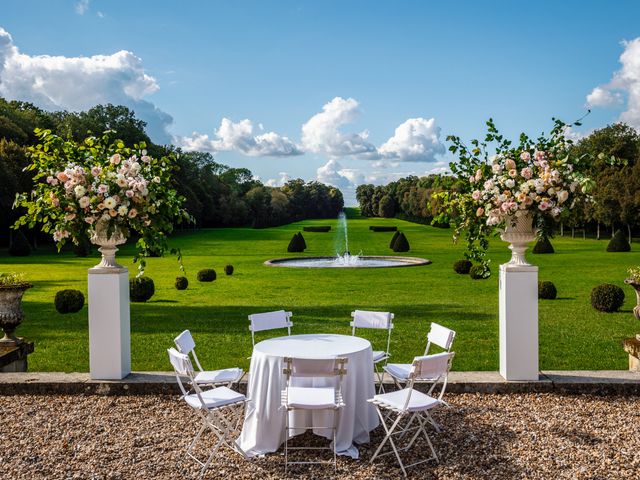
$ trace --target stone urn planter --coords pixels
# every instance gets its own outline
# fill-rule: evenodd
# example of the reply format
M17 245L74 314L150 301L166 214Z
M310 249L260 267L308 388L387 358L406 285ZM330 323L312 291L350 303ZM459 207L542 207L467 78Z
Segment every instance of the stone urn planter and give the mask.
M93 268L108 269L122 269L123 267L117 263L115 256L118 250L117 246L126 243L126 237L121 228L117 226L113 227L111 232L109 232L109 221L101 219L97 222L93 233L90 239L92 243L98 245L102 256L101 262Z
M16 329L22 322L24 318L24 312L22 308L22 298L25 291L33 286L29 283L23 282L11 285L0 285L0 326L4 332L4 336L0 341L0 346L19 345L22 341L22 339L17 338L14 333Z
M629 278L624 281L624 283L630 285L635 290L637 299L637 305L634 307L633 312L636 319L640 320L640 284L637 280L632 278Z
M513 253L508 265L521 266L530 266L525 257L525 253L528 247L528 244L536 239L536 231L533 226L533 215L528 212L520 216L512 216L507 218L504 229L501 235L501 239L506 242L510 243L509 247Z

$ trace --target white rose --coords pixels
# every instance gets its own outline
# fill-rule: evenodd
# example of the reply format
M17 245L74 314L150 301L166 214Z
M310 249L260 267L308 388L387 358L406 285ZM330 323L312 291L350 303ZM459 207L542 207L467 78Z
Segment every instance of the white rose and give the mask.
M85 208L89 206L90 202L90 201L89 197L85 196L83 196L83 197L79 199L79 205L81 208Z
M113 197L109 197L104 200L104 207L107 209L112 209L116 206L116 202L114 198Z
M511 189L512 188L515 186L515 181L512 179L507 179L505 183L506 186Z
M77 198L79 198L84 196L86 192L86 188L85 187L81 185L77 185L74 189L75 194Z
M558 201L559 203L563 203L568 199L569 193L565 190L560 190L557 194Z
M129 209L125 206L120 206L118 209L118 213L120 216L124 216L127 214L128 210Z

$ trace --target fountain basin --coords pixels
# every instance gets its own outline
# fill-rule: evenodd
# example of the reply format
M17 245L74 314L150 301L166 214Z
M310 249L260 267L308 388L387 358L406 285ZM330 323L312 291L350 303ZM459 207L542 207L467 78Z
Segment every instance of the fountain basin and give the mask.
M295 268L391 268L417 266L427 265L432 263L430 260L416 257L388 256L359 256L346 259L344 257L326 256L319 256L317 257L299 257L272 259L263 263L267 266Z

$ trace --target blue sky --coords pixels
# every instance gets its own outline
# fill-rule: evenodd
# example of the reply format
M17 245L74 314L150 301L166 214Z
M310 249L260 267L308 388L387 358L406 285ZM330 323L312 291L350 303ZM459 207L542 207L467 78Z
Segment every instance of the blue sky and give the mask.
M482 135L485 120L491 116L509 136L525 131L534 135L550 127L552 115L569 121L582 116L589 100L594 112L586 119L582 133L622 119L640 129L640 39L640 2L630 1L495 1L491 2L255 1L57 1L3 0L0 26L6 33L0 37L0 96L32 101L46 108L82 109L98 102L125 103L150 123L154 139L212 151L218 162L249 168L263 180L275 184L289 177L316 178L339 185L346 193L362 182L385 183L408 173L420 175L442 169L450 159L445 149L445 135L456 134L468 138Z

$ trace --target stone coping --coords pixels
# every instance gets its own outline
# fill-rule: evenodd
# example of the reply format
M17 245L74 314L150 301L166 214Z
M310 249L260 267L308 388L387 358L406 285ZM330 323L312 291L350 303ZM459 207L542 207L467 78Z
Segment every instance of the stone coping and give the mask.
M451 393L494 393L498 394L523 393L595 394L606 395L614 394L627 395L640 395L640 372L617 370L615 371L541 371L539 381L506 381L496 372L450 372L447 391ZM91 380L89 373L31 372L22 373L0 373L0 395L33 394L84 394L111 395L178 394L179 392L174 373L168 372L134 372L122 380ZM246 375L240 386L241 391L246 391ZM385 375L385 384L392 384L391 378Z

